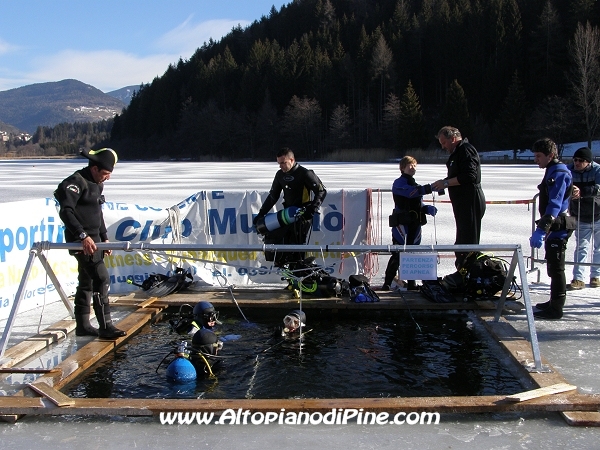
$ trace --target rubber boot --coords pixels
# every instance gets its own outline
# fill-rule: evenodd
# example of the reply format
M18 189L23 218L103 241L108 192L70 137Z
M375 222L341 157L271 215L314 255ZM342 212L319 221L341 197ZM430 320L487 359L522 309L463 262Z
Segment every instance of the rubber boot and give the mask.
M112 321L110 312L110 308L107 297L105 303L98 293L94 293L93 299L94 311L99 324L98 336L103 339L116 339L125 336L126 332L115 327Z
M562 318L563 314L563 307L565 303L566 299L566 295L560 295L554 298L551 298L549 306L544 309L540 309L534 312L534 317L537 319L554 320L558 320Z
M98 336L98 330L91 325L89 319L91 310L90 306L91 298L91 292L90 292L77 288L74 300L75 305L74 310L76 322L76 327L75 332L76 336Z
M83 313L76 311L80 308L75 307L75 311L76 327L75 332L76 336L98 336L98 329L94 328L90 323L90 309L88 306L88 313Z

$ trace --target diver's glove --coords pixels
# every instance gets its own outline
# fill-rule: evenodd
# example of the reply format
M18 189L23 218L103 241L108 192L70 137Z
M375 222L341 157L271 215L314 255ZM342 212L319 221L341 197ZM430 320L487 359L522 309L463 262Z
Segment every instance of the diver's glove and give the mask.
M253 219L252 223L255 229L257 224L260 219L264 218L264 214L263 214L259 212Z
M304 206L304 211L302 215L302 218L307 221L311 221L314 215L318 213L318 211L319 207L311 204L310 204L305 207Z
M438 210L437 209L435 206L431 205L426 205L425 208L425 213L429 215L434 216L436 215Z
M538 248L538 249L542 247L544 239L546 235L543 230L539 229L541 228L536 228L536 229L530 238L530 246L534 248Z

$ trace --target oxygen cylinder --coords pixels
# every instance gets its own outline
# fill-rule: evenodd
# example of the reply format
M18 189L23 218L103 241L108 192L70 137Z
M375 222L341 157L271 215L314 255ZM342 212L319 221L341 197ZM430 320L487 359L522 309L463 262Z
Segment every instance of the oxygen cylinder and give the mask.
M171 381L178 383L186 383L195 380L197 376L195 368L188 358L189 356L189 351L187 347L187 342L183 341L179 345L176 352L176 359L169 364L166 371L167 378Z
M196 379L197 375L196 370L191 362L187 359L183 357L178 357L173 361L171 362L167 368L166 372L167 378L171 381L178 383L184 383L192 381Z
M270 213L259 219L256 224L256 232L263 235L282 227L294 223L299 216L298 212L302 209L295 206L291 206L274 213Z

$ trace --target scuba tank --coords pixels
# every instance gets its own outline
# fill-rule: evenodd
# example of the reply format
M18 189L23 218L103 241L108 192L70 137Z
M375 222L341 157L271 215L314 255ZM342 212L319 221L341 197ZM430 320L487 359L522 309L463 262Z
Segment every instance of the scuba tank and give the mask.
M291 206L274 213L270 213L258 219L255 227L258 234L264 235L281 227L292 224L297 221L304 211L304 209L295 206Z
M186 341L182 341L178 346L176 352L176 358L169 365L166 370L166 375L169 380L178 383L185 383L196 380L197 375L195 368L189 359L189 351Z

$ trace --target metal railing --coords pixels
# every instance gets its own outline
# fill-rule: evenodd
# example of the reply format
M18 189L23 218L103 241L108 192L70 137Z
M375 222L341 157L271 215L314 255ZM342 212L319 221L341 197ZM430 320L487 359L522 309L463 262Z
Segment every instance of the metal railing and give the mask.
M528 330L535 365L527 370L540 372L547 370L542 366L527 280L527 272L520 244L474 245L436 245L432 246L414 245L287 245L268 244L260 245L240 245L184 244L112 243L98 243L97 247L102 250L129 251L211 251L284 252L328 252L351 253L385 253L400 252L409 253L480 252L511 252L512 256L508 272L496 309L494 317L495 323L499 320L517 268L521 282L522 293L526 311ZM50 249L82 250L82 245L75 243L61 243L39 242L33 245L15 297L9 317L0 341L0 358L3 357L20 304L24 297L25 289L35 258L39 258L46 272L54 284L71 317L74 317L73 308L59 281L47 260L43 252Z

